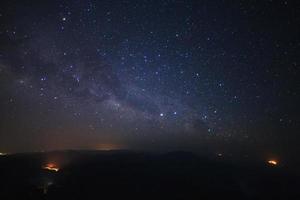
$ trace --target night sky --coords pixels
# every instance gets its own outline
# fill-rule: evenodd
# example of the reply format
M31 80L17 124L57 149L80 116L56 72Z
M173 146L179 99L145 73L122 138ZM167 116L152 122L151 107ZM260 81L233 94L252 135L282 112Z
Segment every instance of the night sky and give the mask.
M155 1L148 0L106 1L77 0L71 1L24 1L2 0L0 7L0 152L22 152L64 149L131 149L155 151L185 150L202 153L259 154L263 156L275 156L282 160L295 159L300 151L299 118L299 100L300 26L299 1L177 1L173 0Z

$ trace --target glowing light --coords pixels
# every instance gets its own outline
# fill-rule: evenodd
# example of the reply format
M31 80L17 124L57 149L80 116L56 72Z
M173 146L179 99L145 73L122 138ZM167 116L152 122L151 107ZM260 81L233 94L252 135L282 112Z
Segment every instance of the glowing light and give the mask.
M52 163L50 163L46 164L44 167L43 165L43 169L47 170L52 171L58 172L59 170L59 169L56 165Z
M1 153L0 151L0 156L4 156L8 154L6 153Z
M105 143L97 145L98 146L94 149L105 151L116 150L123 148L118 144L108 144Z
M268 160L267 162L271 165L277 165L279 163L275 160Z

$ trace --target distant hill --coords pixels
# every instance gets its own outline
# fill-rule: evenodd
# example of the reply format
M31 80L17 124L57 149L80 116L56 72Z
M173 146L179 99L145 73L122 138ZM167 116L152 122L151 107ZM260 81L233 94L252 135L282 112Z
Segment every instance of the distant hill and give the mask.
M161 154L122 150L110 151L83 151L71 150L69 151L57 151L41 153L16 154L0 157L0 199L101 199L207 199L300 199L299 185L299 177L285 172L280 168L264 165L258 166L238 165L227 162L221 159L204 158L192 153L180 151Z

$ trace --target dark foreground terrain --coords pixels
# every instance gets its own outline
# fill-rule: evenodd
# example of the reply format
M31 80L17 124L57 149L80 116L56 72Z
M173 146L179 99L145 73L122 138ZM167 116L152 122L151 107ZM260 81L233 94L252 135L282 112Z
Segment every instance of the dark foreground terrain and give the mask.
M278 166L258 165L235 165L227 163L221 159L212 159L202 158L190 153L176 152L165 154L152 154L123 151L65 151L59 152L9 155L0 157L0 199L20 199L24 200L29 199L139 199L244 199L300 199L300 187L298 177L286 172ZM44 166L51 166L52 170L43 169ZM59 170L55 172L56 166Z

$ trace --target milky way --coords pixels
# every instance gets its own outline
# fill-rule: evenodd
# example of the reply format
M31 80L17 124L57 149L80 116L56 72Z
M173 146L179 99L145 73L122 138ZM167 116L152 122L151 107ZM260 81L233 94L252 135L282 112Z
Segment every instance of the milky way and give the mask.
M47 1L30 3L6 1L1 3L1 9L0 105L1 110L0 139L0 150L12 152L80 148L98 148L102 145L110 145L118 148L164 150L179 149L208 150L219 151L227 146L236 147L240 151L241 145L271 153L283 153L289 142L299 138L295 135L298 117L294 106L299 98L296 83L299 66L299 18L295 2L245 2L227 3L220 1L167 1L159 2L155 1Z

